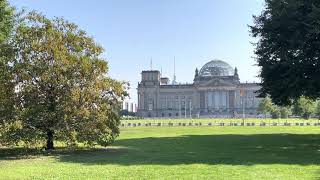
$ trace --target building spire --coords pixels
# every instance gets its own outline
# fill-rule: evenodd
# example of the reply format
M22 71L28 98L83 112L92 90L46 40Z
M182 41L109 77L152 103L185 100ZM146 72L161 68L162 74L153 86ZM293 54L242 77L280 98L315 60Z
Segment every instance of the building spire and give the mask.
M199 76L199 72L198 68L196 68L195 73L195 78Z
M175 55L174 57L174 72L172 84L176 84L177 83L176 80L176 64Z
M235 67L234 74L234 78L239 81L239 78L238 71L237 67Z

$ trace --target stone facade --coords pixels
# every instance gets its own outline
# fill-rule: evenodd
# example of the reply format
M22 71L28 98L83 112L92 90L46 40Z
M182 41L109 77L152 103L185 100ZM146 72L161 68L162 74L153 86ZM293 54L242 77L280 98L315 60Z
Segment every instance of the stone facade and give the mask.
M236 68L234 69L228 64L223 61L218 60L214 60L203 66L200 71L196 70L195 75L194 82L189 84L170 84L168 78L162 78L159 71L142 71L142 78L138 85L138 115L145 117L181 118L188 117L226 117L226 118L247 116L254 117L257 115L257 108L260 100L257 96L256 91L260 89L259 85L255 83L240 83L239 75Z

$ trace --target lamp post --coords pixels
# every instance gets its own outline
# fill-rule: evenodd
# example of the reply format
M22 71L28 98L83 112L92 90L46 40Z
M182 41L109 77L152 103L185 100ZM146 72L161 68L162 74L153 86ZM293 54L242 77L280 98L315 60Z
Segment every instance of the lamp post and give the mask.
M242 86L240 90L240 94L242 101L242 115L243 125L244 127L245 114L244 99L244 90Z
M181 99L179 97L179 115L180 119L182 119L182 115L181 110L182 106L181 108Z
M192 102L190 100L189 107L190 115L190 119L192 119Z
M185 104L184 102L185 106L185 120L187 117L187 108L186 110L187 105L187 101L186 100L188 99L185 99Z

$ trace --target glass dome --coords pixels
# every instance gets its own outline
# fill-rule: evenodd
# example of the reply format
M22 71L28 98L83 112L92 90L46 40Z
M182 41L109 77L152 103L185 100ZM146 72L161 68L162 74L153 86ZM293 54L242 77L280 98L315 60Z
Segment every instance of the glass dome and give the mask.
M234 71L232 67L227 63L223 61L219 60L213 60L204 65L201 69L199 73L199 76L204 77L221 76L232 76L234 75Z

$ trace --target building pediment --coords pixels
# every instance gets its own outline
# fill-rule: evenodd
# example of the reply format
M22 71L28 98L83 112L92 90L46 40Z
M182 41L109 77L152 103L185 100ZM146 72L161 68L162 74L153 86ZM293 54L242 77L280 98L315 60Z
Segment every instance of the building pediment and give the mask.
M214 79L210 80L206 82L200 83L200 86L203 87L214 87L221 86L226 87L231 86L235 86L236 84L232 82L221 79Z

